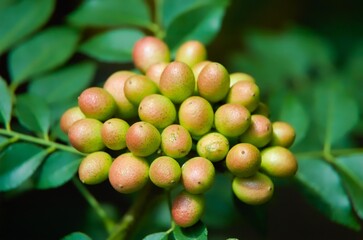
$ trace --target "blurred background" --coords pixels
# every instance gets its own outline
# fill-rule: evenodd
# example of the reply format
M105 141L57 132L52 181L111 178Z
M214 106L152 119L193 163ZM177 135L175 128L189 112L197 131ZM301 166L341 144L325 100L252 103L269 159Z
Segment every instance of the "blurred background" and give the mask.
M229 176L219 175L213 188L208 194L207 212L202 221L208 226L210 239L226 239L230 237L241 239L363 239L362 226L362 204L357 204L363 196L363 120L363 2L357 0L333 1L231 0L224 9L225 13L214 21L221 24L211 36L203 37L207 45L209 59L223 64L231 72L246 72L254 77L262 92L262 100L270 105L271 119L289 121L297 130L297 137L292 149L302 164L295 179L277 180L274 198L268 204L257 207L246 206L235 199L230 189L225 187L230 181ZM67 233L78 231L84 232L95 239L104 239L106 234L101 222L71 181L57 188L44 190L23 188L27 191L0 193L0 239L59 239ZM330 167L317 152L322 151L326 143L326 135L329 130L333 136L330 144L333 149L358 149L356 158L362 161L353 167L362 167L350 175L355 177L356 183L354 190L340 182L335 184L341 165ZM126 212L135 196L119 196L107 182L96 186L87 186L90 192L104 205L106 210L116 219ZM134 239L140 239L147 234L168 229L170 223L166 202L160 200L144 217L135 231ZM118 62L102 60L84 52L76 52L69 60L69 64L90 58L98 66L90 85L100 85L114 71L133 68L131 61ZM65 0L57 1L49 21L42 28L65 24L65 19L84 2ZM0 58L0 74L6 79L12 79L8 69L10 49L3 52ZM84 29L80 38L83 42L104 29ZM330 103L329 98L337 108L330 115L324 111ZM167 38L174 45L173 39L178 38L178 30L172 30ZM19 87L18 92L28 92L28 84ZM338 204L349 200L353 203L347 207ZM333 126L330 130L325 128L329 120ZM343 151L337 152L338 157L345 158ZM147 1L148 6L153 6L153 1ZM322 163L314 165L315 160ZM17 2L9 0L2 0L8 2ZM151 33L145 29L145 34Z

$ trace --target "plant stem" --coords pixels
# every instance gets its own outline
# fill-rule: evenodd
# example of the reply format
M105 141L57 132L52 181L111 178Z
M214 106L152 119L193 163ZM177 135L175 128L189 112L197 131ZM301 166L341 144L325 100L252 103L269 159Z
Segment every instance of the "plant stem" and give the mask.
M73 180L72 178L74 184L90 205L95 211L103 222L108 233L110 234L115 225L114 221L110 218L109 218L107 214L96 199L94 197L88 190L78 179L74 177Z
M154 193L154 189L152 185L148 184L145 188L141 190L140 194L133 203L130 208L124 215L121 220L115 227L107 240L121 240L128 239L129 234L131 229L136 222L147 208L152 201L151 197Z
M8 141L12 141L7 144L12 143L13 143L20 140L30 142L41 145L51 147L53 147L57 149L81 155L86 155L82 153L73 148L73 147L54 142L51 141L47 139L41 138L36 137L16 132L3 129L0 128L0 135L11 137L12 138Z

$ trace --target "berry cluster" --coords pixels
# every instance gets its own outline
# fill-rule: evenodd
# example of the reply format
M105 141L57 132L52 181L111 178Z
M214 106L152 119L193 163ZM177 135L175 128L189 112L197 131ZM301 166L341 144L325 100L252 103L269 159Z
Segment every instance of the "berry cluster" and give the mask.
M289 149L295 138L295 131L287 122L270 122L268 108L260 99L260 91L254 79L247 74L240 72L230 74L222 64L208 60L205 46L197 41L187 41L178 48L173 61L168 46L162 40L148 36L137 41L133 50L133 62L139 73L123 70L110 75L102 87L91 87L84 90L78 98L78 105L66 111L61 118L61 129L68 134L71 145L79 151L87 154L79 166L79 177L84 184L97 184L108 179L114 189L121 193L131 193L142 189L149 180L159 188L170 189L181 183L183 190L174 199L172 205L172 216L175 223L182 227L187 227L196 223L201 217L204 207L203 194L212 186L216 172L216 164L233 175L231 187L237 198L246 203L255 205L267 202L273 194L273 183L270 177L289 177L294 175L297 169L297 161Z

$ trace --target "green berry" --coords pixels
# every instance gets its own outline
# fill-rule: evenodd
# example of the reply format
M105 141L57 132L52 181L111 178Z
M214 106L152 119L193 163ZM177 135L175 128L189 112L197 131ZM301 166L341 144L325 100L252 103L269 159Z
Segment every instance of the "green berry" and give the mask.
M192 67L196 64L205 60L206 60L207 56L207 52L206 48L202 42L194 40L190 40L183 43L177 50L175 60L183 62Z
M155 82L143 75L132 75L132 76L128 78L125 82L124 89L124 93L126 97L129 101L135 105L139 105L143 98L149 95L154 94L158 92L158 88Z
M103 125L101 131L102 139L106 147L107 147L112 150L121 150L125 148L126 148L126 134L130 126L127 122L121 119L116 118L112 118L103 123Z
M157 186L163 188L168 189L175 186L175 185L179 183L181 176L181 168L178 162L174 159L170 157L166 156L162 156L157 158L151 163L149 171L149 176L151 181Z
M211 105L208 101L201 97L197 96L191 96L183 102L180 106L178 113L179 123L189 131L193 137L197 136L201 136L210 131L213 125L214 115L213 109Z
M229 142L227 138L223 135L217 132L212 132L205 135L197 141L197 152L199 156L206 158L211 161L215 162L223 160L226 156L229 150Z
M138 109L138 113L141 120L145 121L150 123L159 129L163 129L176 121L177 115L176 109L174 104L172 103L170 99L162 95L158 94L152 94L145 97L140 103Z
M195 86L195 80L193 72L187 64L182 62L174 61L169 64L164 70L160 77L159 87L162 94L170 99L174 103L178 104L182 102L187 98L191 96L194 92Z
M68 133L68 137L72 146L79 151L85 153L89 153L102 150L105 146L102 140L101 130L103 125L99 120L88 118L84 118L86 119L81 119L77 121L69 128Z
M216 110L214 119L215 129L222 134L227 137L235 137L239 136L247 130L251 122L251 118L250 113L243 105L227 103L222 105Z
M164 154L170 157L175 158L181 158L186 156L190 151L192 147L192 139L190 134L187 129L186 130L183 126L176 124L172 124L174 125L170 125L163 130L161 134L161 148Z
M237 198L241 201L247 204L252 205L259 205L265 203L270 200L272 196L274 191L274 187L273 183L269 177L261 173L257 172L256 174L250 177L246 178L239 177L235 177L232 183L232 189Z
M129 101L126 97L124 93L124 89L125 81L131 76L135 75L136 74L130 71L117 71L108 77L105 82L103 86L103 88L109 92L113 97L115 101L116 105L116 109L115 116L122 119L131 119L136 117L137 115L137 105L134 104Z
M294 155L291 151L286 148L279 146L272 146L268 147L261 151L261 169L266 173L271 176L278 177L290 177L294 176L297 171L298 167L297 161Z
M109 170L112 163L112 158L108 153L101 151L97 151L99 152L94 152L87 155L82 161L79 167L78 172L79 177L82 182L86 184L97 184L102 182L106 180L108 177Z
M240 142L246 143L250 143L254 145L259 148L266 146L270 141L272 137L272 128L270 120L266 117L262 115L253 114L252 116L251 114L251 123L249 127L240 137Z
M280 146L288 148L292 145L295 139L296 135L294 128L289 124L290 123L279 121L277 121L272 123L272 138L270 144L270 145L275 146Z
M231 87L226 98L226 102L229 103L236 103L246 107L250 112L253 112L258 106L260 99L260 90L259 88L254 82L250 81L239 81L232 86Z
M60 126L62 131L67 134L70 127L78 120L86 118L85 116L78 106L77 107L73 107L66 110L62 115L60 121Z

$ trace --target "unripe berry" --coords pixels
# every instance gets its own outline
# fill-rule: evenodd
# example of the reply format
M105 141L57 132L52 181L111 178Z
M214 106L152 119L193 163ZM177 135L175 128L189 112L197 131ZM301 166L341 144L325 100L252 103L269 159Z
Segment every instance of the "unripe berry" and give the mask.
M175 223L176 224L181 227L189 227L193 225L199 221L203 214L205 207L205 201L203 195L197 195L189 193L185 191L180 192L175 198L172 203L171 211L172 217Z
M270 141L272 137L272 128L270 120L266 117L262 115L253 114L252 116L251 114L251 123L249 127L240 137L240 142L246 143L250 143L254 145L259 148L266 146Z
M177 50L175 60L183 62L187 64L191 67L200 62L205 60L207 57L207 52L206 48L203 43L200 42L195 40L191 40L182 44Z
M198 77L203 68L209 63L211 63L211 61L206 60L201 62L200 62L196 64L192 67L192 70L194 74L196 82L197 82Z
M270 111L268 106L266 106L268 105L262 102L259 102L258 106L253 112L253 114L264 115L262 116L269 117L270 115Z
M162 156L157 158L151 163L149 171L149 175L150 179L156 186L167 189L172 187L176 185L180 181L181 175L181 168L178 162L174 159L170 157L166 156Z
M236 103L244 106L251 112L255 110L258 106L258 104L260 100L260 90L259 88L254 82L250 81L239 81L232 86L231 87L226 98L226 102L229 103Z
M101 131L102 139L106 147L107 147L112 150L120 150L126 148L126 134L130 126L127 122L121 119L115 118L114 118L107 120L103 125Z
M127 99L132 103L138 106L140 102L141 102L143 98L149 95L157 93L158 91L157 85L151 80L145 76L143 75L134 75L130 77L125 81L124 89L124 93Z
M280 121L278 121L272 123L272 138L270 144L270 145L275 146L280 146L288 148L292 145L295 139L296 134L294 129L289 123Z
M212 62L204 66L198 76L197 83L197 89L200 96L213 103L220 101L225 98L229 90L230 82L230 78L228 72L224 66L216 62Z
M159 39L155 37L151 36L146 36L137 41L134 46L132 54L134 64L140 71L145 72L152 65L156 63L163 62L170 62L170 51L166 43Z
M156 127L149 123L142 121L135 123L131 125L126 134L126 144L128 149L136 156L146 157L152 154L157 151L160 145L161 141L160 134Z
M214 114L213 109L211 105L208 101L201 97L197 96L191 96L183 102L180 106L178 114L179 123L189 131L193 137L201 136L208 132L212 128L214 119Z
M159 87L160 91L163 95L167 97L174 103L180 103L193 94L195 87L195 80L194 75L190 67L186 64L182 62L174 61L169 64L164 70L160 77Z
M256 174L248 178L235 177L232 183L232 190L239 200L247 204L254 205L259 205L265 203L270 200L272 196L274 191L274 187L273 183L269 177L261 173L257 172Z
M201 157L195 157L186 161L182 166L182 180L185 190L193 194L200 194L205 192L210 189L214 181L215 173L215 169L212 163L208 159Z
M177 115L176 109L174 104L172 103L170 99L162 95L158 94L152 94L147 96L140 102L138 110L139 117L143 121L149 122L157 128L162 129L170 125L176 121Z
M243 105L227 103L222 105L216 110L214 119L215 129L222 134L227 137L235 137L239 136L247 130L250 125L251 119L250 113Z
M105 146L102 140L101 131L103 124L99 120L88 118L84 118L86 119L81 119L76 122L70 127L68 131L68 135L71 145L76 149L81 152L85 153L89 153L102 150Z
M121 193L132 193L137 191L144 187L148 180L149 179L148 174L149 170L149 166L145 158L135 156L131 153L124 153L117 157L113 162L109 170L109 180L113 188L117 191Z
M271 146L273 147L268 147L261 151L261 169L266 173L271 176L278 177L289 177L294 176L298 168L297 161L295 157L291 151L283 147L279 146Z
M228 153L226 157L226 165L229 171L236 176L241 177L249 177L255 174L259 169L261 165L261 155L259 149L253 145L248 143L240 143L233 146Z
M78 98L78 104L81 110L87 118L93 118L102 121L106 120L112 117L116 110L116 104L111 94L104 89L99 87L91 87L86 89L82 92Z
M62 115L60 121L60 127L63 132L67 134L70 127L77 121L85 118L85 116L82 112L79 107L74 107L67 109Z
M242 72L235 72L230 74L230 87L231 87L236 83L240 81L249 81L255 83L255 79L250 75Z
M117 107L116 108L115 116L122 119L131 119L137 116L137 105L134 104L129 101L126 97L124 93L124 89L125 81L131 76L136 74L130 71L117 71L108 77L104 84L103 88L109 92L113 97L115 101Z
M100 183L104 181L108 178L108 174L110 167L112 163L112 158L108 153L101 151L97 151L99 152L95 152L91 153L84 158L81 163L78 170L78 174L81 181L86 184L96 184Z
M187 129L186 130L183 126L176 124L174 124L167 127L162 131L161 136L161 148L164 154L170 157L175 158L181 158L187 155L190 151L192 147L192 139L190 134Z
M168 65L169 64L165 62L161 62L152 65L148 68L145 74L148 78L155 82L158 87L159 87L160 79L161 75L164 70Z
M200 139L198 140L197 145L197 152L199 156L206 158L211 161L215 162L223 160L226 156L229 150L229 142L227 138L223 135L217 132L212 132L205 135Z

